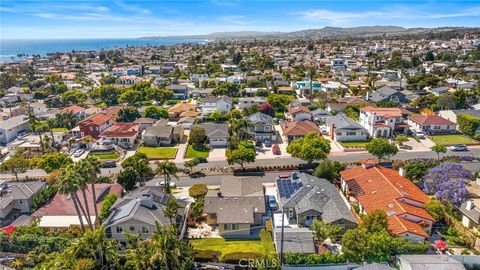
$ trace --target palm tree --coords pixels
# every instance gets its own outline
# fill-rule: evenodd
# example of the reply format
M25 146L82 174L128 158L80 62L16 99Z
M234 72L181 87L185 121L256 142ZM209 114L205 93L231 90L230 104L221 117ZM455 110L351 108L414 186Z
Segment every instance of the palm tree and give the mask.
M57 119L55 118L49 118L51 119L47 119L47 126L50 133L50 134L52 141L52 145L55 149L56 148L56 144L54 138L53 129L57 124Z
M170 221L170 225L173 226L175 225L173 221L174 218L176 218L178 210L178 209L182 207L178 204L173 196L171 196L168 200L166 207L165 209L164 207L164 214Z
M170 181L171 183L171 177L173 177L178 180L178 176L175 174L179 171L175 164L167 160L164 160L166 161L156 163L157 167L157 171L156 169L157 174L163 175L164 177L164 191L167 195L171 193Z
M76 178L74 178L74 181L77 181L79 188L81 191L84 203L84 210L83 210L86 217L87 222L91 230L93 230L93 225L91 221L91 218L90 211L86 194L86 189L88 189L87 181L88 175L88 166L89 165L84 162L79 162L74 164L74 169L76 172ZM81 203L79 201L80 205L81 207Z
M45 131L45 124L41 122L39 122L35 115L34 115L32 110L29 110L28 114L29 122L29 127L30 131L37 133L39 137L40 143L40 145L42 153L46 152L45 151L42 134L43 131Z
M76 175L76 171L74 170L72 165L69 165L63 169L59 177L57 182L58 190L59 194L66 195L70 196L75 208L77 215L79 219L81 229L84 234L85 232L85 228L79 206L76 199L76 193L79 188L77 184L74 180L77 176Z
M98 211L96 203L97 199L96 196L95 183L97 179L97 173L100 173L100 165L98 161L95 157L88 156L87 158L79 161L76 165L78 172L83 176L82 183L85 186L82 190L82 194L84 194L85 189L88 188L88 182L91 186L92 198L94 207L95 221L96 225L99 222L98 217ZM87 206L87 211L89 214L88 204ZM85 199L85 203L87 202Z

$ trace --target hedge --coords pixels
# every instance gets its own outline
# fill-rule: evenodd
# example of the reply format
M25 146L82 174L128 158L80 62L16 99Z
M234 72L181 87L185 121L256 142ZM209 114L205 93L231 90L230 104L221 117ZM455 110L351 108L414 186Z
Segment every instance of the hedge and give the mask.
M218 262L219 259L221 254L219 251L205 250L197 250L199 251L195 251L194 258L195 261L200 262Z
M110 215L111 209L111 208L117 199L117 197L116 195L112 193L105 196L104 199L103 204L100 211L99 218L102 222L103 221Z
M459 114L457 117L457 123L460 131L470 136L474 136L476 132L476 131L480 126L480 118L475 117L467 114Z
M240 260L257 259L261 258L262 256L262 254L261 253L251 252L238 252L234 253L231 253L224 255L222 261L225 263L235 264L239 264Z

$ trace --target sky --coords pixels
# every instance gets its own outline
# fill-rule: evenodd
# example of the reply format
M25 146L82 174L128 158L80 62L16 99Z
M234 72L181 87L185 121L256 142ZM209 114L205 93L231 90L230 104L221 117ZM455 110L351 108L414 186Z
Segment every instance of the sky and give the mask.
M286 32L330 26L339 27L378 25L392 25L406 27L430 27L453 26L480 27L480 0L460 1L451 0L435 1L361 1L344 1L340 0L332 1L240 0L178 1L172 0L124 1L70 1L66 0L44 1L0 0L0 39L62 39L85 38L133 38L147 36L187 35L229 31L273 31Z

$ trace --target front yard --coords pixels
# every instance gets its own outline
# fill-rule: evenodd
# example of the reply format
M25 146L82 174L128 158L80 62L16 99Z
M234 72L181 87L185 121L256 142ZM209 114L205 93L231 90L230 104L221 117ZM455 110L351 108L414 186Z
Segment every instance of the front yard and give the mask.
M186 152L185 158L208 158L210 153L210 149L204 146L196 147L192 146L194 145L189 145Z
M67 132L68 130L67 128L61 127L54 127L53 129L52 127L52 132Z
M251 252L262 253L264 249L263 248L261 240L246 240L232 239L232 240L221 238L206 238L202 239L192 239L188 241L197 250L208 250L221 252L222 257L227 254L239 252ZM273 241L272 243L272 249L273 247Z
M479 142L465 135L461 134L453 134L451 135L442 135L428 136L428 138L438 145L446 145L444 146L459 144L464 144L469 145L474 144L478 144Z
M338 142L345 148L365 148L369 141L347 141L345 142Z
M177 151L177 148L169 147L159 147L161 148L154 147L150 147L142 146L138 148L137 152L143 153L146 154L149 159L174 159L176 155Z
M95 157L100 160L116 160L118 159L120 155L116 152L112 153L90 153L91 156Z

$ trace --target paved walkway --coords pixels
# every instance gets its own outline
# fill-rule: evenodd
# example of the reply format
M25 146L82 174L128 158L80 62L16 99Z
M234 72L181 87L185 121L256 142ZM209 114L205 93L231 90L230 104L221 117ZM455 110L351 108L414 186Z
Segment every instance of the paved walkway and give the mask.
M209 156L207 160L210 161L225 161L226 159L226 158L225 154L227 149L225 148L213 148L210 152Z
M184 144L180 144L178 147L177 153L175 159L172 161L175 163L182 163L187 159L184 159L184 156L186 151L188 147L188 143L182 143Z

